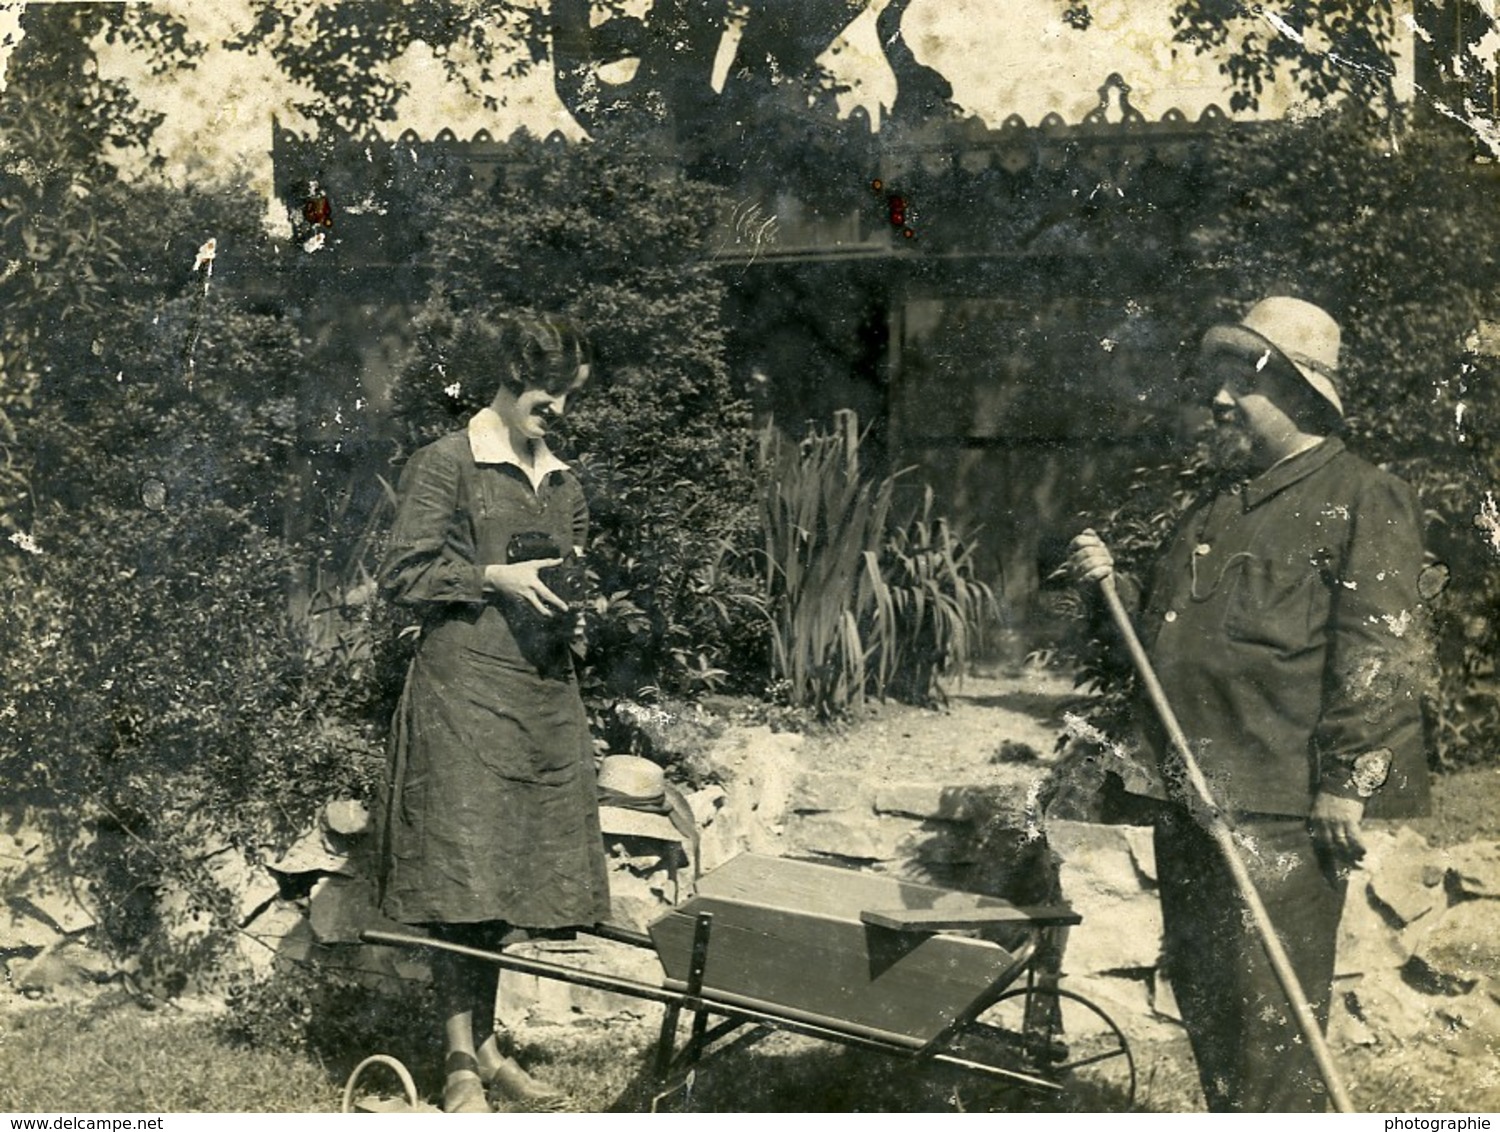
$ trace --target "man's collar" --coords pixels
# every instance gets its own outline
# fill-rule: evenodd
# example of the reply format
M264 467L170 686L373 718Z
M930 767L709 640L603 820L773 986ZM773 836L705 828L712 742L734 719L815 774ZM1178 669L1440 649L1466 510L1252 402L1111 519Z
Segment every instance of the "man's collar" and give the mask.
M486 407L475 414L468 423L467 433L473 459L479 464L510 464L526 472L533 481L538 483L551 472L568 470L566 463L553 454L542 439L534 442L534 460L529 468L520 459L511 444L508 431L494 409Z
M1291 485L1305 478L1324 466L1344 450L1344 443L1339 437L1329 437L1314 446L1278 463L1248 482L1245 488L1245 504L1247 508L1255 507Z

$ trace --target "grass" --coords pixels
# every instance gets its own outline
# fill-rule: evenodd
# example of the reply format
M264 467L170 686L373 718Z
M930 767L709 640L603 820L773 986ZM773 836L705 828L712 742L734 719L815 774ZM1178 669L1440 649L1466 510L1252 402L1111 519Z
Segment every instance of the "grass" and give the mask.
M297 1048L251 1049L227 1041L213 1019L145 1011L132 1003L65 1007L30 1006L13 1011L0 1045L0 1111L45 1113L61 1111L276 1112L337 1112L348 1069L376 1045L328 1060ZM785 1034L775 1034L750 1049L731 1052L698 1072L692 1085L690 1105L694 1112L918 1112L1011 1111L1028 1106L1029 1098L962 1073L912 1070L892 1056L863 1053ZM648 1060L656 1035L655 1024L632 1024L554 1028L520 1050L524 1061L540 1076L573 1097L574 1111L600 1113L649 1109ZM434 1102L438 1086L434 1064L410 1062L420 1093ZM373 1072L361 1083L381 1089L388 1079Z
M212 1019L146 1011L131 1002L112 1005L10 1008L0 1037L0 1112L183 1112L228 1111L275 1112L338 1111L340 1088L319 1064L297 1053L277 1050L248 1050L231 1047L220 1038Z

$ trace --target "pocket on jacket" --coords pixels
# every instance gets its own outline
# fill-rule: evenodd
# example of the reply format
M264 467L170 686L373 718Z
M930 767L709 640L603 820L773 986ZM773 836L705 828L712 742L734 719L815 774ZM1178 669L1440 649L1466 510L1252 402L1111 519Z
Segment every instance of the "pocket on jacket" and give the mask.
M1313 605L1320 582L1316 575L1304 568L1295 570L1269 560L1246 556L1237 563L1226 604L1223 628L1228 638L1237 642L1262 646L1288 655L1317 645L1313 623Z

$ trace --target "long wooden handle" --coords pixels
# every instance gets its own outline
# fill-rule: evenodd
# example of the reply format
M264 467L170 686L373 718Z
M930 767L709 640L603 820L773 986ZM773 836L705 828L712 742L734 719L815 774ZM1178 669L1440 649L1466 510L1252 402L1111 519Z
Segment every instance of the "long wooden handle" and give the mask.
M1302 1033L1312 1051L1336 1112L1352 1113L1352 1105L1311 1008L1232 836L1159 680L1120 600L1113 575L1106 575L1099 583L1112 617L1124 641L1145 690L1166 731L1169 740L1181 760L1189 782L1204 806L1206 828L1223 854L1240 895L1248 909L1258 935Z

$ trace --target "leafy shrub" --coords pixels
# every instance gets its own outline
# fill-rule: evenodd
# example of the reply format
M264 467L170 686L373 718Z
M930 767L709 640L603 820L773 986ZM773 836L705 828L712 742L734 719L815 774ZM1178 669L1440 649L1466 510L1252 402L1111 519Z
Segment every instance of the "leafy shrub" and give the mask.
M296 326L275 307L247 297L238 283L269 272L272 253L247 190L176 196L165 211L160 187L147 184L114 190L93 219L130 269L99 263L89 301L33 336L29 363L38 379L24 410L27 428L10 454L28 489L11 514L18 536L0 546L0 773L15 794L79 828L56 843L77 846L69 867L91 885L108 944L138 953L153 985L170 994L221 954L239 912L205 861L221 850L264 856L305 824L329 797L366 793L382 745L368 649L320 652L309 647L308 624L288 600L309 559L281 530L299 450L300 339ZM16 319L43 323L59 311L41 301L20 307ZM218 242L212 283L197 252L211 236ZM156 898L181 893L171 908Z
M308 1055L336 1081L344 1081L358 1062L375 1051L395 1057L411 1070L420 1095L440 1094L442 1054L440 1035L436 1026L413 1025L413 1019L437 1018L439 1011L431 987L410 982L379 982L350 971L311 962L280 963L273 978L259 981L236 980L226 994L228 1010L213 1022L218 1036L231 1046L244 1049L289 1050ZM395 1090L392 1080L373 1073L360 1084Z

